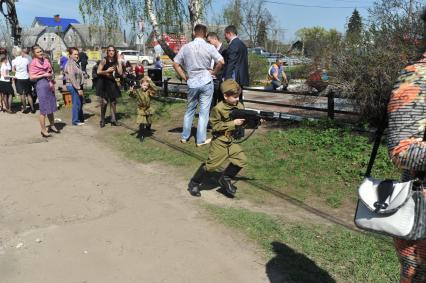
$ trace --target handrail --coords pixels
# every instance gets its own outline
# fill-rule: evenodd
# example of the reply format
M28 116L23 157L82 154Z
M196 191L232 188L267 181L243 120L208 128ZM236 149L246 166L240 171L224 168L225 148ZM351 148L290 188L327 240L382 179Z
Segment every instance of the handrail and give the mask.
M335 108L334 98L334 93L330 92L327 96L327 108L322 108L307 106L303 106L291 104L287 104L274 102L263 101L250 99L244 99L244 103L245 102L268 105L274 106L291 108L323 112L327 112L329 118L334 119L334 114L343 114L358 115L359 113L353 111L337 110ZM275 93L294 95L300 95L318 97L318 95L306 93L293 92L289 91L281 92L274 91L249 88L246 87L242 90L256 91L260 92ZM171 84L173 85L184 86L188 84L181 82L170 82L168 78L162 82L155 82L158 83L162 83L164 91L167 97L169 90L169 85ZM177 91L176 93L184 93L186 92L181 92Z

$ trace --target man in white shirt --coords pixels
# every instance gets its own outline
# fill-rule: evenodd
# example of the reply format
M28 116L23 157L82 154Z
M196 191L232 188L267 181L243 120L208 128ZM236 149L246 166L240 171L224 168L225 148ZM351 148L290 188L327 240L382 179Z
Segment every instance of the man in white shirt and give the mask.
M31 83L29 77L28 68L30 63L24 50L18 47L15 47L14 51L16 58L12 62L12 69L15 73L15 86L17 92L20 96L22 104L22 112L27 114L27 101L30 106L31 112L35 114L35 110L31 93Z
M206 26L197 23L194 29L194 35L195 39L182 47L174 59L173 67L182 79L188 82L188 94L187 98L188 102L187 109L184 118L182 135L181 136L181 142L186 143L190 137L193 118L198 104L200 104L196 141L198 147L210 143L211 139L207 139L207 125L209 117L209 111L214 89L212 75L216 75L224 63L223 58L216 49L216 48L205 41L207 30ZM211 63L213 59L216 64L215 70L211 71ZM185 74L182 65L186 71Z

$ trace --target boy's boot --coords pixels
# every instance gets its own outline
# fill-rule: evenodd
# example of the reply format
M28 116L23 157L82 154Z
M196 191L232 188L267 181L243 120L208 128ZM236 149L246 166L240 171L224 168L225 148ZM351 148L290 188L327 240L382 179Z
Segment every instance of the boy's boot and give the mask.
M145 129L146 129L147 132L151 132L151 124L147 124Z
M207 171L205 167L204 163L202 163L193 176L190 181L188 185L188 189L189 193L193 196L200 197L201 195L200 190L201 182L203 177L206 173Z
M144 131L145 125L143 124L139 124L139 131L137 137L140 141L141 142L143 142L144 138Z
M219 179L219 183L224 194L229 197L233 198L235 195L237 188L232 184L232 180L238 173L242 168L231 163L230 163L226 169L224 171Z

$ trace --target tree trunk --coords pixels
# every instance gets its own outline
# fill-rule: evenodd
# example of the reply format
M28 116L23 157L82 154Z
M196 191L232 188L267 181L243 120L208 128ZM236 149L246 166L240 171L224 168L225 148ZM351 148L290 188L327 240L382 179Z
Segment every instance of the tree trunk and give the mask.
M201 0L189 0L188 8L189 12L190 21L192 30L191 29L191 34L193 38L193 34L192 32L194 29L195 25L201 23Z
M20 45L21 43L21 29L19 26L19 24L16 12L15 5L15 1L13 0L0 0L0 9L2 14L4 15L10 26L11 31L11 35L14 41L15 46L16 45ZM7 11L3 11L3 4L6 4Z
M153 33L155 40L157 40L161 47L167 56L168 55L173 61L173 59L176 55L176 54L168 45L164 40L158 23L157 18L154 12L153 5L153 0L146 0L145 5L146 3L147 12L153 29Z

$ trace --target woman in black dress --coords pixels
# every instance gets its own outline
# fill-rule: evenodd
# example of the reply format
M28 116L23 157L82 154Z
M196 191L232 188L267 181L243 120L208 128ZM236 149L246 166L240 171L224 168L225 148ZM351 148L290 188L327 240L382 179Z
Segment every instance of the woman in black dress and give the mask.
M119 87L116 81L116 77L121 76L123 72L121 59L119 60L116 48L111 45L107 47L107 52L106 56L100 63L97 70L97 74L99 75L97 85L97 96L99 96L101 100L101 117L100 126L101 128L105 126L105 116L108 103L110 104L111 114L111 125L117 126L116 115L116 104L117 98L121 95Z

